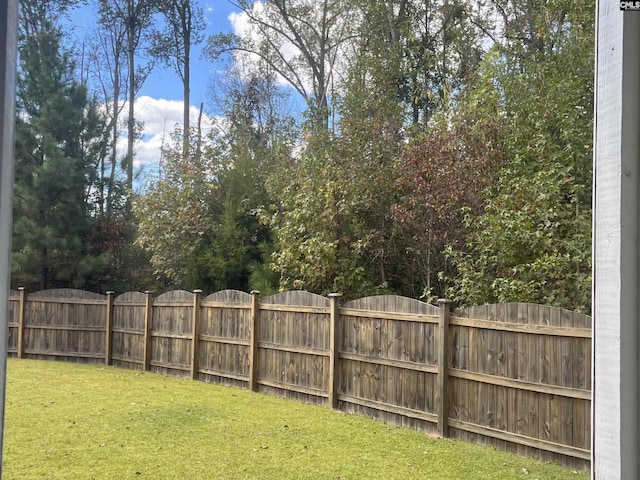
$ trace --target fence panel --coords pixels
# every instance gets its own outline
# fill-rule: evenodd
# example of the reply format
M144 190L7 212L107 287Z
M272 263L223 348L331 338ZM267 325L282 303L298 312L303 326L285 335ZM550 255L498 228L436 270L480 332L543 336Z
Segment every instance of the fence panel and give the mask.
M224 290L210 295L204 298L201 303L199 346L199 358L198 379L212 383L219 383L247 388L249 372L249 350L251 295L235 290Z
M436 333L439 309L419 301L403 297L386 295L363 298L346 303L340 309L339 336L342 340L339 349L340 370L339 375L340 384L339 393L340 408L351 412L365 414L392 424L409 426L434 433L437 419L436 402L437 389L436 384L438 349Z
M142 369L144 360L144 346L145 294L139 292L127 292L117 296L114 300L113 309L112 350L112 362L114 366L138 370Z
M258 353L257 357L258 379L258 390L287 398L297 399L309 403L326 404L328 399L330 314L329 310L330 300L324 297L301 291L294 291L277 294L263 299L260 304L258 335Z
M52 289L28 295L25 308L25 319L23 344L25 357L34 357L72 361L84 360L90 362L103 362L105 357L104 345L105 339L106 296L94 293L72 289Z
M150 371L179 376L188 376L190 371L193 325L193 293L182 290L176 290L160 295L153 300L151 331L151 344Z
M529 304L502 304L473 307L453 314L451 318L451 356L449 360L450 392L450 418L451 436L464 440L487 444L501 449L581 468L588 464L590 445L590 356L591 334L589 317L559 309Z

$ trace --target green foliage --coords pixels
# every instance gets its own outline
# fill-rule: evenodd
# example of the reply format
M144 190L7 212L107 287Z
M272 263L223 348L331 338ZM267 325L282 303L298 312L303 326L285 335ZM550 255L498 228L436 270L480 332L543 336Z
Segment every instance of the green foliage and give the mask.
M367 291L370 287L362 259L362 254L367 244L367 238L355 238L353 225L355 206L353 199L348 196L342 180L339 175L340 171L328 158L318 157L311 148L306 151L295 165L281 173L290 181L282 191L271 191L281 206L262 211L263 222L268 223L274 233L277 247L273 255L273 267L280 275L280 289L302 289L323 294L338 292L349 298Z
M96 288L108 267L107 258L95 250L89 239L95 224L97 207L94 194L99 183L97 165L106 153L105 126L95 101L88 98L86 86L74 80L74 67L69 54L60 47L61 31L48 21L39 19L39 30L23 37L20 46L20 64L18 84L18 114L16 129L16 162L12 270L14 284L38 285L40 289L60 286Z
M151 254L151 262L158 277L167 281L168 285L191 289L203 287L198 284L202 275L198 262L193 260L193 255L213 233L215 227L210 221L212 210L216 205L215 192L219 187L213 173L215 169L214 161L207 154L199 156L183 156L180 131L172 136L174 143L165 147L159 174L148 179L144 194L134 200L133 210L138 222L137 243ZM209 268L206 264L201 268Z
M464 88L482 57L484 35L491 23L480 2L469 2L456 0L420 2L402 0L398 2L380 2L358 1L363 17L357 41L360 55L368 56L375 61L377 68L384 67L390 80L386 87L395 94L397 105L404 109L405 119L410 124L426 127L432 116L440 110L451 92L457 92Z
M452 288L449 294L463 303L525 301L549 304L589 312L591 289L591 204L593 62L593 6L558 1L535 13L538 48L527 56L506 47L485 61L486 68L491 69L503 96L503 113L509 125L504 141L506 165L500 170L496 185L486 192L484 213L478 217L467 215L465 225L472 230L464 248L451 248L448 253L459 274L450 276Z
M264 184L271 156L282 148L280 128L288 122L276 123L278 94L273 85L273 78L260 78L256 75L244 80L232 74L223 108L227 120L225 133L205 140L202 145L194 130L188 137L192 143L188 157L183 156L181 131L173 135L173 143L164 150L160 174L148 183L144 194L135 201L134 210L139 222L137 243L149 252L157 277L170 286L191 289L219 290L229 288L242 290L257 289L267 292L277 289L277 278L267 265L271 250L271 232L259 220L256 212L259 207L269 203Z
M274 255L277 270L281 273L281 288L303 288L320 293L338 290L347 298L386 291L418 296L428 284L410 261L405 226L398 223L395 206L402 200L397 197L413 191L413 185L400 186L396 181L406 167L402 152L405 143L420 131L404 130L407 124L423 123L422 128L441 105L446 91L464 84L468 71L477 60L470 60L478 51L478 31L473 23L471 13L448 11L440 5L402 2L395 9L381 3L355 2L351 7L359 10L358 35L350 41L358 53L349 60L341 88L343 92L339 102L333 102L339 113L339 137L312 129L300 159L292 161L281 176L292 180L272 191L283 193L270 225L276 232L279 247Z
M463 222L465 211L467 217L474 218L483 212L483 190L494 185L496 173L504 161L503 145L504 123L497 113L497 95L492 83L492 78L483 76L481 72L475 84L459 96L459 106L454 110L437 115L432 122L430 133L418 136L406 146L395 163L396 177L395 184L398 194L396 202L392 207L393 217L397 231L396 241L404 256L398 260L398 266L401 270L404 290L419 291L420 287L431 295L444 296L446 287L439 277L448 271L448 263L444 251L447 244L450 248L463 246L467 236L474 227ZM479 115L475 108L469 105L483 104L483 114Z
M404 118L403 106L398 103L397 92L387 87L394 82L395 72L393 68L396 60L392 55L387 59L376 50L355 60L350 67L344 96L340 106L340 136L337 140L332 159L341 190L350 204L350 220L351 238L364 241L359 253L359 260L366 282L359 281L362 287L352 292L362 295L393 291L398 288L398 271L395 267L399 254L395 237L397 233L392 217L391 205L395 202L397 193L393 183L396 174L394 162L401 150L404 137L402 129Z
M209 38L204 54L215 60L232 51L232 66L219 80L218 127L208 139L191 127L176 132L163 154L159 176L150 177L144 195L127 197L115 174L120 82L113 84L111 143L103 139L104 124L84 86L74 81L69 55L59 49L59 31L53 41L36 40L49 20L64 12L71 2L26 2L21 37L24 52L21 73L14 271L15 281L117 289L132 285L186 288L260 290L266 294L281 288L300 288L323 294L338 291L348 298L383 292L419 297L450 296L462 304L502 301L532 301L586 311L590 308L591 157L594 8L592 2L505 0L475 3L462 0L371 2L355 0L237 3L247 17L252 35L219 34ZM135 67L135 55L144 46L157 11L168 16L170 31L155 33L156 54L173 64L188 88L188 57L201 32L200 12L187 0L129 3L101 0L101 23L110 30L121 56L114 64L130 73L127 94L133 96L153 65L147 62L140 73ZM286 95L278 85L284 78L308 105L300 122L286 112ZM135 119L131 116L129 151L124 161L130 191Z

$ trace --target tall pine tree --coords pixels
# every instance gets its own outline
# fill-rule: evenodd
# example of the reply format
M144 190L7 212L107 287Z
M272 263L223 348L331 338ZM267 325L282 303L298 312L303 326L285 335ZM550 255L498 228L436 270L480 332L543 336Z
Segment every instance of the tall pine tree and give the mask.
M13 255L12 259L14 283L26 283L38 288L63 287L95 287L89 280L106 268L106 259L93 254L90 240L95 217L95 206L91 201L95 197L98 159L104 152L104 123L94 102L89 99L86 87L74 78L74 66L69 53L61 47L61 31L49 20L43 19L38 22L38 28L23 35L19 48L18 113L16 132L16 166L14 212Z

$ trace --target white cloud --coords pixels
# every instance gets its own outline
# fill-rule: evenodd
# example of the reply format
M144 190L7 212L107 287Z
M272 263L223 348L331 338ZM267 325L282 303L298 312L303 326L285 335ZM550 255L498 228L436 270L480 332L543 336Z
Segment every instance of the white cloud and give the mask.
M137 142L134 147L135 151L134 166L139 167L145 165L156 164L160 159L162 145L170 140L170 136L176 125L181 126L183 119L183 101L156 99L147 96L143 96L136 99L135 106L135 118L144 123L142 134L142 139ZM208 116L203 115L203 134L207 133L214 127ZM122 157L126 151L127 145L127 138L123 135L118 142L118 149ZM192 105L190 109L190 120L193 126L198 119L199 109Z
M228 18L231 25L235 34L239 36L243 37L252 33L252 31L247 14L244 12L231 12ZM253 6L253 11L257 13L264 11L264 5L261 1L256 1Z

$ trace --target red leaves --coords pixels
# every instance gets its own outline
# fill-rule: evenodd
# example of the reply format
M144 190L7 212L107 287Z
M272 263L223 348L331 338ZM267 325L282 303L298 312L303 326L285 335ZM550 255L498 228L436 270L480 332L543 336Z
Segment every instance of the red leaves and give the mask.
M401 193L401 200L393 208L394 217L398 223L418 232L416 236L417 241L425 241L426 236L448 237L449 239L460 237L462 218L462 208L468 207L476 211L482 207L482 191L491 184L502 160L502 156L497 136L497 125L487 122L482 132L466 130L460 125L455 125L449 129L443 128L407 146L397 164L398 179L395 184Z

